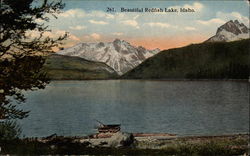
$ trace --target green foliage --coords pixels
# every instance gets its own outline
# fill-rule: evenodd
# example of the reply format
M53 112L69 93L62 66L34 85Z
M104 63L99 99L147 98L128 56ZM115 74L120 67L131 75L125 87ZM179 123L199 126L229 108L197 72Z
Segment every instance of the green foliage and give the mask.
M49 78L53 80L79 80L100 79L109 79L116 78L117 76L116 72L111 68L105 64L100 62L95 62L86 60L82 58L77 57L73 57L53 54L53 55L48 56L43 68Z
M21 132L21 129L17 123L13 121L8 121L9 120L5 121L1 121L0 124L0 141L3 141L16 139L20 136Z
M0 88L4 90L4 91L1 95L1 100L2 104L0 106L0 119L21 118L27 117L28 113L28 112L17 108L16 105L12 105L11 103L10 96L15 100L20 103L25 102L25 98L23 94L20 92L23 90L28 90L43 89L48 81L44 74L43 73L39 73L44 63L44 59L42 57L38 56L28 56L10 61L6 60L0 61Z
M52 1L48 2L48 0L39 1L31 0L1 0L0 3L0 119L12 119L17 118L21 119L28 116L28 112L17 108L10 99L14 99L17 103L21 103L25 102L25 98L22 93L23 90L29 90L42 89L49 82L41 72L41 69L46 58L40 56L52 51L52 48L57 46L68 36L66 34L57 38L51 38L43 35L45 32L49 32L48 26L43 23L37 23L38 20L49 22L48 14L54 16L65 6L59 1ZM29 32L36 31L40 36L33 38L29 34Z
M183 142L179 143L174 143L169 145L165 148L153 149L143 149L135 147L110 148L100 147L90 147L85 143L75 142L73 138L63 138L65 139L54 140L46 143L40 142L34 139L27 139L19 140L21 139L7 141L2 147L2 153L4 154L33 155L44 155L53 154L51 155L58 154L62 155L69 154L73 154L77 155L81 154L86 155L158 155L156 156L163 155L173 155L188 156L192 155L197 156L209 156L214 155L225 156L242 155L247 152L247 138L239 144L236 140L228 140L224 142L218 141L214 141L194 143L187 143ZM237 148L233 148L231 147L237 144Z
M247 79L250 74L250 39L244 40L231 42L225 43L227 42L206 43L196 44L191 45L181 48L172 49L163 51L156 55L148 59L140 65L134 69L123 75L122 78L145 79Z

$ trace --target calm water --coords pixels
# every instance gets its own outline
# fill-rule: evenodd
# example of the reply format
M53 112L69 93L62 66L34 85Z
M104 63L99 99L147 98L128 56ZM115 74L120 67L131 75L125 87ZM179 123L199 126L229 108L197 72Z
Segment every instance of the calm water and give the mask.
M174 133L180 135L210 135L247 132L249 131L249 102L248 83L235 82L211 81L141 81L112 80L108 81L58 81L52 82L43 90L25 93L28 99L22 107L26 110L31 110L29 117L20 121L25 136L47 136L56 133L59 135L85 135L95 132L96 119L108 124L117 123L122 124L122 130L129 132L161 132Z

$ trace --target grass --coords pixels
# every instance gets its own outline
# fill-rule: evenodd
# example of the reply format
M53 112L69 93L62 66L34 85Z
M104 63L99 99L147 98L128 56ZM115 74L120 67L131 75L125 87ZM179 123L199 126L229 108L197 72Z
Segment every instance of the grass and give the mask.
M221 138L219 139L215 138L202 140L198 138L189 140L181 139L174 140L170 141L164 141L164 140L152 142L139 141L134 144L133 147L114 148L94 147L88 147L86 143L73 142L72 139L54 140L50 141L46 143L39 142L35 139L18 139L10 141L1 141L0 145L2 148L2 154L33 155L64 154L71 154L104 155L173 155L188 156L192 155L197 156L201 155L204 156L222 156L241 155L247 152L248 137L241 137ZM149 144L151 146L157 146L154 148L149 148ZM143 145L147 144L147 146Z

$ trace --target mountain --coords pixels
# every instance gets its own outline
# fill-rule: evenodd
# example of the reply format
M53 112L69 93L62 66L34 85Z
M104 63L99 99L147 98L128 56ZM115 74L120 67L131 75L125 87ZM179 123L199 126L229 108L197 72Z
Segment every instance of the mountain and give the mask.
M246 27L243 23L239 23L239 21L237 20L233 21L231 20L226 23L218 28L215 36L214 36L210 38L206 41L204 42L221 42L219 41L226 42L234 41L238 40L245 39L249 38L250 32L249 28Z
M53 54L48 56L44 65L43 70L44 71L46 72L48 77L53 80L78 80L99 79L110 79L115 78L118 76L116 72L110 67L105 64L106 63L95 62L83 59L83 58L67 56L61 55Z
M80 43L70 48L65 49L58 52L58 54L70 56L75 56L83 58L87 60L95 61L98 62L102 62L113 68L116 72L120 75L132 69L141 63L146 59L154 55L160 51L159 49L152 50L148 50L141 46L137 47L133 46L129 43L123 40L117 39L116 38L113 42L109 42L105 43L101 42L97 43Z
M250 51L249 53L250 45L250 39L244 39L244 40L229 42L207 42L199 44L193 44L185 47L172 49L167 50L160 52L154 56L148 59L138 66L130 71L124 74L121 78L126 79L188 79L248 79L250 72Z

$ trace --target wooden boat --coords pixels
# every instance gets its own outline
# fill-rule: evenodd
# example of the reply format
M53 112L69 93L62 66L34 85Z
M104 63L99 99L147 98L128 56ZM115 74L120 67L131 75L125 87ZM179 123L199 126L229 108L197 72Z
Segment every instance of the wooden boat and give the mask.
M120 131L120 124L117 124L113 125L103 125L99 127L98 128L98 132L101 133L109 133L107 132L111 133L115 133Z
M120 124L116 124L106 125L100 122L100 121L96 121L100 123L100 126L98 128L98 132L101 133L114 133L119 132L121 128L120 127L121 125Z

